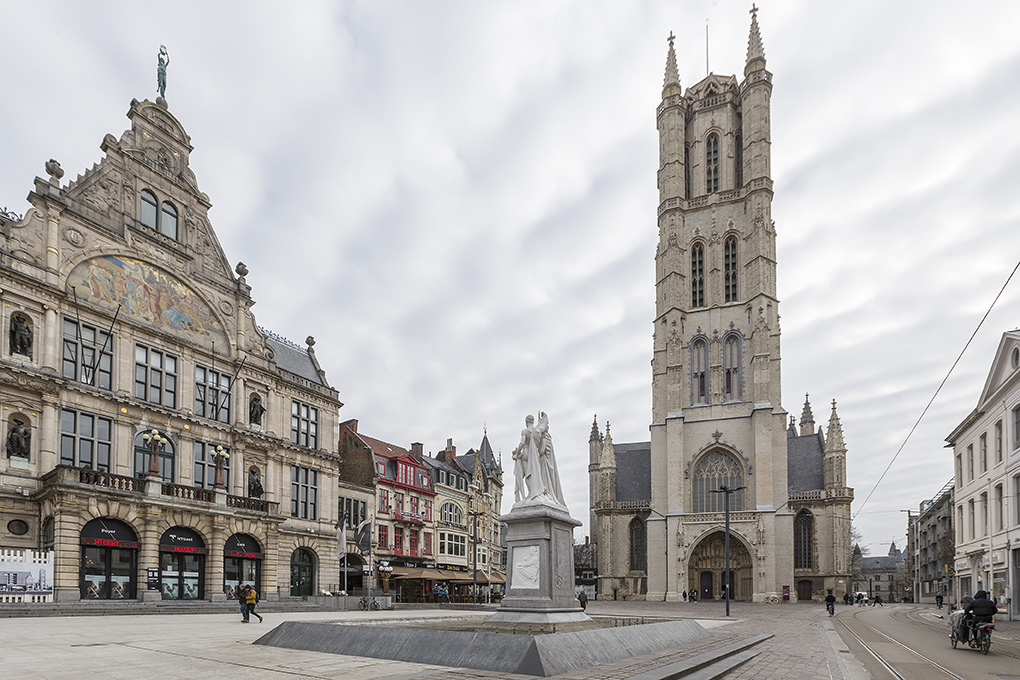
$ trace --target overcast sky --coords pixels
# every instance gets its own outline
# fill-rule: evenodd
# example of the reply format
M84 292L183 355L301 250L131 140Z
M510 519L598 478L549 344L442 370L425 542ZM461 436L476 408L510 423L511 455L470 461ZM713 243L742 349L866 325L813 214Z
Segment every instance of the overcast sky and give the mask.
M23 214L33 179L53 156L72 179L103 156L98 147L106 132L120 137L131 98L156 100L156 54L163 43L171 54L166 99L193 139L191 167L214 205L209 215L230 263L246 262L258 323L298 342L315 335L317 357L345 403L340 418L356 418L366 434L401 446L420 440L434 453L451 437L461 453L479 445L485 427L508 472L505 499L512 501L512 451L527 413L548 411L568 507L587 524L587 444L593 416L610 421L616 443L649 439L658 160L655 109L660 100L669 32L675 33L681 83L688 88L706 75L706 19L710 70L742 78L750 19L748 2L552 0L499 2L246 2L6 2L0 8L4 36L0 72L0 205ZM1001 333L1020 324L1020 281L1011 284L933 407L871 500L861 506L1020 256L1016 117L1020 107L1020 3L758 1L767 68L773 73L772 154L782 327L783 406L799 419L805 393L810 393L816 421L824 425L836 398L848 449L848 482L856 489L855 522L874 555L904 544L906 510L937 493L954 472L944 439L975 406Z

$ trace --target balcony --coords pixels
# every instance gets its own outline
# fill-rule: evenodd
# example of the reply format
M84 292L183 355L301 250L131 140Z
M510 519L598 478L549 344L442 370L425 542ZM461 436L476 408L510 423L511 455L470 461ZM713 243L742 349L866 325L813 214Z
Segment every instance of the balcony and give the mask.
M96 470L60 465L41 477L42 487L77 486L96 487L141 498L145 496L146 478L124 476ZM159 486L160 496L163 496L212 505L225 505L230 508L275 514L280 503L258 499L234 496L211 489L160 482Z
M402 510L395 510L393 520L397 522L402 522L415 525L424 525L424 517L420 514Z

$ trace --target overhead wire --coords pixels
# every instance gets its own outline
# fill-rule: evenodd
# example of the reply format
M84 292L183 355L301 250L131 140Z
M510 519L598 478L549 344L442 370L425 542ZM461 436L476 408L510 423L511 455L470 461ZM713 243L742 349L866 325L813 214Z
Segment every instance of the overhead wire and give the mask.
M1020 268L1020 260L1014 268L987 310L982 317L968 340L927 404L886 467L867 496L853 515L851 519L855 519L867 504L889 471L932 405L988 317L1012 279Z

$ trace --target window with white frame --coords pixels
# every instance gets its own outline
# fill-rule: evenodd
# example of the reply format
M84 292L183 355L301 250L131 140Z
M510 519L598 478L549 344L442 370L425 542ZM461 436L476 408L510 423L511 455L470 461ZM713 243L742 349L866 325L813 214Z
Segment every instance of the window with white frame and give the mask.
M987 472L988 467L987 444L987 433L982 433L979 438L980 466L981 473Z

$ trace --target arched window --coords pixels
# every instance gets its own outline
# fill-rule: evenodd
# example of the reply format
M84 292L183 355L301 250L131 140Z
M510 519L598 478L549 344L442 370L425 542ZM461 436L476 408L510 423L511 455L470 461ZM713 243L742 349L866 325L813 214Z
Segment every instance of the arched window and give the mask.
M161 208L160 232L166 236L175 240L177 239L177 234L178 214L176 208L168 202L163 202Z
M457 504L448 502L443 504L440 509L440 521L443 522L459 526L464 526L463 515L463 510Z
M714 450L703 456L695 463L692 475L692 504L694 513L723 512L725 508L725 493L716 493L723 485L730 489L737 489L743 485L741 467L738 462L725 452L718 450ZM741 511L743 507L743 498L742 489L729 493L729 511Z
M732 332L725 337L723 348L723 397L725 401L736 401L742 398L741 384L741 339L738 333Z
M719 191L719 139L717 133L711 133L706 140L706 193L713 193Z
M175 449L174 442L161 432L161 436L166 441L157 451L159 470L160 476L164 482L174 483L175 465ZM136 477L145 477L148 473L150 462L150 446L143 438L150 430L144 430L135 437L134 448L134 472Z
M292 553L291 562L291 573L290 592L291 596L310 596L316 593L314 580L315 570L315 556L313 552L305 548L299 548Z
M707 404L709 400L709 392L708 371L709 367L708 344L704 338L699 338L692 341L691 346L691 404Z
M630 571L647 571L647 552L646 525L640 518L636 517L629 523L630 553Z
M796 569L812 569L813 518L807 510L802 510L797 516L794 523L794 560Z
M141 199L140 220L142 225L153 229L157 229L157 207L158 203L154 194L147 190L143 189L140 193Z
M697 308L705 306L704 260L704 246L700 243L694 243L691 249L691 306Z
M730 236L725 239L724 248L724 298L725 302L735 302L737 299L737 272L738 268L737 257L737 238L734 236Z

